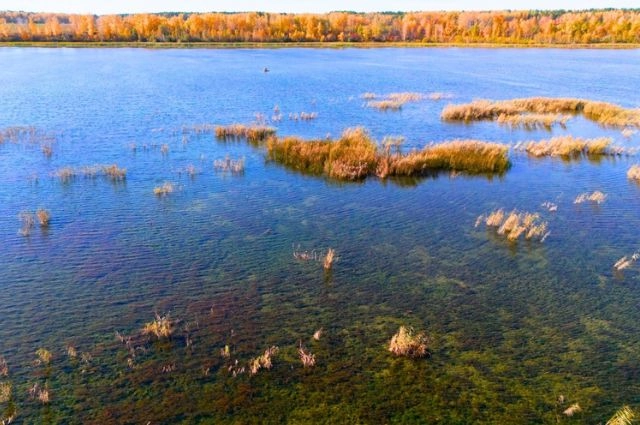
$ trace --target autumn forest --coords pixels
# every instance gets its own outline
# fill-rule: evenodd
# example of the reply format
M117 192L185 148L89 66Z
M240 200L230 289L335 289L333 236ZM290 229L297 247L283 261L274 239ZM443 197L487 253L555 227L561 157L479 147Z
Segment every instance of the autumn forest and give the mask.
M0 12L0 42L39 41L84 42L264 42L354 42L458 43L535 44L552 44L557 45L617 43L621 44L640 43L640 9L627 10L553 11L442 12L376 13L333 12L326 14L280 14L255 12L247 13L175 13L96 16L88 15L15 12Z

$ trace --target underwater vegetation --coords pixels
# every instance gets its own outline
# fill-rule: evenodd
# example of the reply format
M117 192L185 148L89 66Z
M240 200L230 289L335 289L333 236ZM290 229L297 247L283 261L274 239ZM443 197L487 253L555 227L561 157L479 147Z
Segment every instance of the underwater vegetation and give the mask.
M389 343L388 350L397 356L402 356L412 358L416 358L425 357L428 353L428 339L424 333L414 333L414 329L401 326L395 335L394 334Z
M538 114L540 126L550 126L556 123L563 123L564 118L560 117L553 119L541 114L581 114L586 118L607 127L640 127L640 110L634 109L627 109L615 104L582 99L564 98L533 97L499 101L483 100L476 100L467 104L449 105L444 108L441 115L442 119L448 121L460 121L501 120L507 123L513 122L518 123L520 119L513 117L521 116L532 125L535 115L526 114Z

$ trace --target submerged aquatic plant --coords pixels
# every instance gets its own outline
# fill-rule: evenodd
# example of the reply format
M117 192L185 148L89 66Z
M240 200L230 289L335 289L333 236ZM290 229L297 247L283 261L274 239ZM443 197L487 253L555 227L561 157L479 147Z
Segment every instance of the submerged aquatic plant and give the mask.
M277 129L263 125L253 125L233 124L226 126L217 126L215 129L215 137L221 140L225 140L245 138L250 142L255 143L263 141L274 135Z
M400 326L399 330L391 339L388 349L394 354L398 356L403 356L413 358L419 358L428 355L427 338L423 333L414 334L413 328L407 328L404 326Z
M267 369L271 369L272 365L272 358L276 355L279 350L277 346L271 346L265 350L263 354L253 359L249 363L249 369L252 375L255 375L261 368Z
M416 102L423 99L424 95L420 93L406 92L399 93L390 93L384 96L379 100L373 100L378 98L374 93L365 93L362 97L369 100L366 105L367 107L374 108L381 110L400 110L405 103L412 102Z
M625 405L614 413L614 414L606 423L606 425L630 425L635 422L636 417L635 413L629 406Z
M23 236L29 236L32 230L35 225L35 215L30 211L23 211L19 213L18 218L22 224L19 234Z
M170 318L168 314L163 316L156 313L155 316L155 320L152 321L145 324L142 330L142 335L155 335L159 339L165 338L169 338L174 331L174 321Z
M594 193L583 193L577 196L574 201L574 204L581 204L587 202L595 203L599 205L605 201L607 196L603 192L597 191L592 192Z

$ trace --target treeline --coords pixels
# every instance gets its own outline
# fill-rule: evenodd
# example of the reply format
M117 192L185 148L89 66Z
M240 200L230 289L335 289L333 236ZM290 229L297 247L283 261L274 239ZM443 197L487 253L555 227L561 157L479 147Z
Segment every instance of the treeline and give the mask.
M211 13L185 14L179 13L116 15L84 15L16 12L0 12L0 41L9 42L13 41L152 42L383 42L553 44L616 43L640 43L640 9L624 10L609 9L572 12L556 11L437 12L377 13L334 12L326 14L283 14L254 12L248 13Z

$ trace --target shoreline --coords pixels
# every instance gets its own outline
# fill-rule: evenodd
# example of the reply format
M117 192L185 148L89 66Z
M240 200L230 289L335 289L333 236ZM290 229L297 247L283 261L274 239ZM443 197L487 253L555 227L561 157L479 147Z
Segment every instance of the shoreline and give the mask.
M640 43L604 43L582 44L556 44L534 43L430 43L408 42L112 42L108 41L102 42L67 42L45 41L41 42L25 41L17 42L0 42L0 48L22 47L41 48L131 48L154 49L268 49L291 48L319 48L334 49L357 48L506 48L516 48L525 49L529 48L560 49L594 49L627 50L640 49Z

